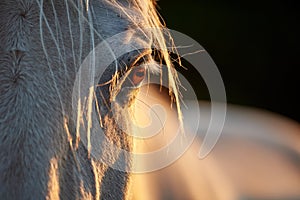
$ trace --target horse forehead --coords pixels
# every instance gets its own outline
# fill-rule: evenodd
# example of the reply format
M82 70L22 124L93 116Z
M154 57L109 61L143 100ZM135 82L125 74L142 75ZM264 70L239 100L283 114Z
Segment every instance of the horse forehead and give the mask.
M143 33L146 34L145 27L147 27L147 16L144 12L145 9L141 9L136 5L132 4L133 0L131 1L121 1L117 4L110 3L106 1L98 2L92 4L91 8L93 9L94 19L94 27L104 38L111 37L117 34L131 30L137 30L141 31L143 29ZM147 0L142 4L146 5L150 2Z

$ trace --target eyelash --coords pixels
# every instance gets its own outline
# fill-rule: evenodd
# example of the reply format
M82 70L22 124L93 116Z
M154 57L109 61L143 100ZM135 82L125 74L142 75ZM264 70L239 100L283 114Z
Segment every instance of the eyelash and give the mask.
M151 54L146 54L144 55L143 55L139 57L136 59L135 60L131 65L131 69L133 67L141 66L140 65L148 63L151 59Z

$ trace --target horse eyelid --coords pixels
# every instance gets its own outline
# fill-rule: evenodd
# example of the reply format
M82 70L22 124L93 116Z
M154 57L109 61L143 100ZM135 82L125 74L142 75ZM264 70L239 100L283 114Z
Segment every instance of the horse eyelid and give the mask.
M134 59L134 60L130 65L130 69L133 69L131 68L139 66L145 64L146 64L151 61L152 58L151 51L146 51L142 53Z

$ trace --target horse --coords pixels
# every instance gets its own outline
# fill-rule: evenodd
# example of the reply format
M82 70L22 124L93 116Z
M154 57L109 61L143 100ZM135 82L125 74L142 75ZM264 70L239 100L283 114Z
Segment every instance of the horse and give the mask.
M166 63L168 69L171 94L178 100L176 76L166 49L165 34L161 29L164 25L156 10L155 0L64 0L60 1L46 0L1 0L0 5L0 194L0 199L102 199L130 199L129 187L131 178L130 167L132 158L118 151L104 149L98 156L93 156L93 149L99 148L90 140L92 125L99 125L109 143L130 153L133 147L132 137L128 136L125 130L117 125L116 117L126 126L126 118L138 92L141 83L149 72L161 72L159 65L154 63L154 57L158 57ZM128 170L119 170L112 166L116 163L125 163ZM114 58L107 66L102 65L107 57L105 53ZM92 114L94 110L98 111L96 123L92 123ZM154 56L153 45L160 48L159 56ZM86 61L88 69L87 74L80 69ZM103 55L94 51L102 43L106 50L98 49ZM122 49L124 44L134 46L133 50ZM82 83L88 83L88 87L80 94ZM124 53L117 56L115 51L121 49ZM118 36L119 40L109 39L121 33L125 33ZM86 136L80 132L87 129ZM114 112L111 111L114 104Z

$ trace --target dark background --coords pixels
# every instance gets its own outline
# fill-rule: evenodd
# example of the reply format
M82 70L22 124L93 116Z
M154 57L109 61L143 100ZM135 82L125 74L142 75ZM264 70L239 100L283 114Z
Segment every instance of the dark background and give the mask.
M300 18L300 1L284 0L260 0L243 1L225 0L200 0L196 1L188 0L175 0L171 1L163 0L158 1L159 11L162 15L168 27L186 34L199 42L210 55L218 67L223 78L229 103L252 106L269 110L289 117L300 122L300 115L299 106L300 98L299 91L300 43L299 38L300 34L299 30ZM203 90L202 86L197 86L197 80L190 77L192 83L199 91ZM209 98L204 94L202 99Z

